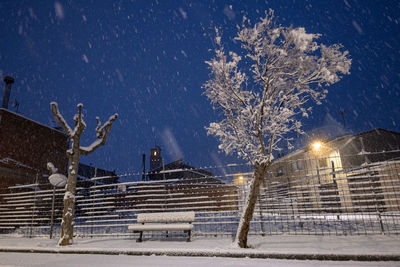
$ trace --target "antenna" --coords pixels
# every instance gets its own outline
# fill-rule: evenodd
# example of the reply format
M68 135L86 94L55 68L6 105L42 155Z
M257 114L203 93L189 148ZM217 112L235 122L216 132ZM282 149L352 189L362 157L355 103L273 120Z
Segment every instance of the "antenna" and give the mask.
M145 181L146 175L145 171L146 171L145 165L146 155L147 154L143 154L142 157L142 169L143 167L142 174L142 181Z
M19 108L20 104L18 100L17 102L16 98L13 102L11 102L12 107L16 108L15 109L15 112L18 113L19 112Z

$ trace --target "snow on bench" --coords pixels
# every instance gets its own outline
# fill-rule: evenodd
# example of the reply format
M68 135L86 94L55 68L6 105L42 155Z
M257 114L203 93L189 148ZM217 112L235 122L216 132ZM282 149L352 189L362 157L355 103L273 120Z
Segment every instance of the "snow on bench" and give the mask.
M188 242L190 241L191 233L193 226L192 222L194 222L195 218L195 214L192 210L191 212L172 212L150 213L144 213L138 214L137 219L137 224L129 225L127 230L131 230L135 232L139 232L140 235L136 242L142 242L143 231L183 231L188 234L187 241Z

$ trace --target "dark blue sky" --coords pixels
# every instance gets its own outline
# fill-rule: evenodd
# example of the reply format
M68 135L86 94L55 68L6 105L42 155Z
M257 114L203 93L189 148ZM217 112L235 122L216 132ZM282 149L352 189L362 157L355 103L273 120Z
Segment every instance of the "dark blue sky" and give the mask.
M340 123L344 122L337 112L343 108L348 131L359 132L378 127L400 131L400 65L399 61L400 45L400 1L296 1L117 1L28 1L2 0L0 4L0 76L11 75L16 79L11 95L11 101L17 100L20 104L19 113L47 125L55 126L48 103L56 100L65 118L71 123L78 103L83 103L87 127L82 140L84 146L94 140L95 116L104 120L114 113L119 113L106 145L87 157L82 156L82 162L106 169L116 169L118 173L141 170L141 155L157 144L161 146L167 163L182 156L185 161L197 166L224 164L237 160L233 157L229 158L218 152L217 141L214 137L206 135L205 126L217 118L201 89L209 74L205 61L212 57L212 40L215 26L222 28L225 44L236 34L236 24L240 24L243 14L255 21L269 8L274 9L279 23L286 26L292 25L305 27L307 32L322 33L321 41L327 44L342 43L353 59L351 74L335 85L330 87L327 101L321 106L316 107L312 117L304 122L306 131L326 125L327 114ZM2 83L0 92L2 98L4 85Z

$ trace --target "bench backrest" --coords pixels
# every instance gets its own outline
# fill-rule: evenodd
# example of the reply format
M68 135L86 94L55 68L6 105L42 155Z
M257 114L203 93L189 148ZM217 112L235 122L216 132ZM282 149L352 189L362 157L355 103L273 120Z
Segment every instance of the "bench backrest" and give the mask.
M157 222L162 223L183 222L193 222L195 219L195 213L192 211L188 212L172 212L150 213L144 213L138 214L137 218L137 222L140 223L148 223Z

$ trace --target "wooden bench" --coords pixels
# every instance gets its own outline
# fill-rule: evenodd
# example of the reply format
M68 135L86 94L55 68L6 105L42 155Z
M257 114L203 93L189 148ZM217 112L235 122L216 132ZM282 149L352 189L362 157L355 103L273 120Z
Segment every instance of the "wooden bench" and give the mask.
M144 213L138 214L137 219L137 224L129 225L128 230L141 233L137 241L142 243L143 231L183 231L188 234L187 238L187 242L189 242L191 237L191 231L193 228L193 224L195 217L195 212L163 212L159 213Z

